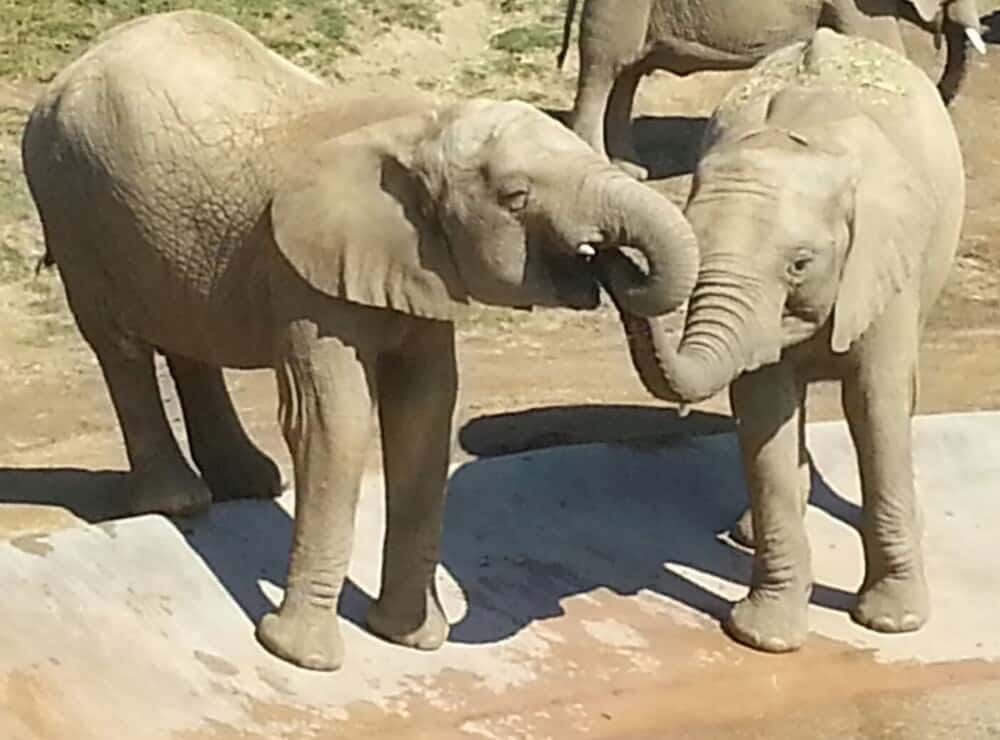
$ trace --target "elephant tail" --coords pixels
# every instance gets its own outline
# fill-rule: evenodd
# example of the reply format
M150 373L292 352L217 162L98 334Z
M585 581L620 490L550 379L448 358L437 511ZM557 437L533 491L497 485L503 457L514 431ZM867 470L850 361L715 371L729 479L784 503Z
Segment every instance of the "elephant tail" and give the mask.
M565 15L561 48L557 56L557 65L560 70L563 67L568 50L572 33L572 28L575 18L576 12L577 0L568 0L567 10Z
M34 272L36 277L40 274L42 270L53 267L56 263L55 259L50 250L46 247L44 254L40 257L36 263Z

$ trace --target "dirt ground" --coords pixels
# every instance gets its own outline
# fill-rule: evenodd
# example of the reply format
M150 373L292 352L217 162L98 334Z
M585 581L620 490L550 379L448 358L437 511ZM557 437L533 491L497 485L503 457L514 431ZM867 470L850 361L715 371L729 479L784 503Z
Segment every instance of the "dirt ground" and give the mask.
M542 310L530 314L475 307L459 325L462 384L457 423L461 432L455 456L480 455L570 441L662 435L669 407L651 398L641 387L629 363L620 330L609 308L594 313ZM973 58L967 81L953 111L965 155L969 184L968 211L960 257L924 338L921 369L920 413L996 408L1000 405L1000 157L994 129L1000 119L1000 52L1000 21L994 13L987 38L992 44L990 56ZM55 272L24 281L0 284L0 365L6 388L0 398L0 466L120 467L125 463L116 428L95 361L73 329ZM660 72L644 80L637 103L636 132L641 151L652 166L656 186L680 201L687 190L694 145L713 106L742 73L707 73L682 79ZM450 72L484 52L494 20L483 2L464 2L443 12L441 33L436 40L405 29L382 37L337 67L346 87L362 87L419 84L429 76L444 80ZM238 405L254 435L279 457L283 452L276 430L274 384L267 371L230 374ZM546 100L555 111L565 110L571 99L574 66L572 61L565 72L525 83L524 97ZM15 125L32 101L33 87L0 86L0 106ZM837 387L815 386L810 395L810 419L829 419L840 415ZM37 222L30 214L0 222L0 235L39 240ZM914 34L908 38L912 54L931 71L937 63L929 41ZM703 411L728 414L728 403L723 395L700 406ZM3 154L8 167L18 166L12 138ZM180 417L167 382L164 387L175 422ZM711 426L724 425L726 420L713 415L698 417Z
M455 461L574 442L632 440L652 442L675 433L728 428L728 403L724 396L709 400L685 420L646 393L631 368L620 329L608 306L597 312L539 311L529 314L474 307L459 325L461 384L454 453ZM0 532L23 534L61 527L69 510L87 509L99 519L125 514L123 495L102 495L106 477L82 472L125 469L125 455L96 361L73 328L56 273L6 280L0 249L0 450L0 498L4 521ZM952 110L965 155L968 178L968 209L960 256L922 342L920 413L1000 408L1000 149L995 128L1000 119L1000 11L990 18L989 56L972 58L968 79ZM496 20L487 0L460 0L444 9L437 38L406 30L385 34L337 65L337 76L345 87L427 86L427 78L439 79L441 90L452 90L455 75L477 72ZM679 201L687 191L694 145L713 106L742 73L704 74L681 80L660 72L643 83L637 105L636 137L660 188ZM288 460L277 426L274 381L268 370L228 374L237 405L252 436L289 471ZM520 80L521 90L494 77L483 86L500 94L515 93L563 112L571 101L575 60L562 73L551 70ZM34 96L35 86L0 82L0 121L10 134L0 141L0 168L17 169L16 135ZM881 673L878 687L841 685L859 724L877 724L868 737L895 737L900 707L882 712L879 688L890 684ZM41 254L40 229L21 192L12 192L18 208L0 208L0 243L30 244ZM924 717L962 713L964 697L932 699L915 692L905 703L928 731L920 737L958 736L926 724ZM811 389L810 420L839 418L838 387L822 384ZM789 737L805 736L829 717L808 709L793 715ZM929 70L937 67L929 42L912 34L911 51ZM181 436L179 405L161 366L164 392L170 419ZM660 699L647 689L638 704L653 708ZM933 688L894 679L893 685L911 691ZM740 737L778 737L764 726ZM620 727L614 737L640 737ZM634 710L635 702L621 708L624 717ZM371 464L378 464L377 449L373 444ZM997 688L983 684L984 697ZM17 505L49 503L50 507Z

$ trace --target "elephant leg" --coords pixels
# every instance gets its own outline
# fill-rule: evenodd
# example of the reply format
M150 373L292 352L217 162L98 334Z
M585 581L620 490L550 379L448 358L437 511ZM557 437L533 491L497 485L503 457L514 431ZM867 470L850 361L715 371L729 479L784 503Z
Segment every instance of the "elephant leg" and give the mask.
M605 122L610 98L618 76L623 70L639 61L641 57L650 17L651 0L634 0L628 13L622 13L620 3L615 0L592 0L586 4L582 12L579 36L580 69L572 119L572 129L599 154L607 156L605 144Z
M170 515L189 515L205 509L211 502L210 491L185 460L167 421L156 377L153 350L151 346L103 329L96 330L81 325L81 329L97 355L122 432L131 469L128 485L131 509L135 513L160 513Z
M368 615L368 626L377 634L400 644L423 649L436 649L446 640L449 628L437 594L435 575L438 563L453 414L456 399L457 381L453 328L450 323L419 320L399 351L381 357L378 368L379 408L386 480L387 518L381 593Z
M607 148L612 161L636 179L645 180L649 176L646 168L639 164L640 158L635 148L632 132L632 114L634 99L638 85L643 75L640 65L632 65L620 73L611 91L607 111Z
M892 351L879 352L869 360L860 363L853 377L844 378L843 405L857 453L863 499L861 531L865 555L865 575L852 616L859 624L881 632L903 632L917 630L929 617L929 599L921 551L920 514L914 488L911 443L911 415L914 403L915 357L898 349L898 343Z
M171 354L167 360L178 391L193 458L216 501L243 498L273 498L280 495L282 487L280 472L274 462L256 447L243 428L226 387L221 369Z
M270 652L301 667L317 670L336 670L343 662L343 648L336 611L352 548L356 510L365 459L372 430L374 387L374 358L335 336L320 333L314 322L296 321L287 332L287 345L277 368L281 426L292 457L295 481L295 520L286 589L280 609L262 618L257 631L259 641Z
M605 145L605 120L609 98L615 82L615 73L611 64L603 62L599 64L587 64L581 66L575 103L572 115L572 130L598 153L607 158L607 151Z
M800 498L802 515L805 516L808 510L808 503L811 492L812 474L810 458L806 445L805 425L806 421L805 393L798 413L799 423L798 446L798 469ZM730 535L735 542L749 548L755 547L752 512L748 506L730 532Z
M734 412L739 420L738 435L751 503L754 531L757 540L749 595L734 607L724 626L733 638L747 645L770 652L783 652L796 649L803 644L807 631L807 609L812 587L811 557L802 516L800 449L800 411L804 396L804 385L795 377L791 368L778 363L740 377L731 386L731 400Z

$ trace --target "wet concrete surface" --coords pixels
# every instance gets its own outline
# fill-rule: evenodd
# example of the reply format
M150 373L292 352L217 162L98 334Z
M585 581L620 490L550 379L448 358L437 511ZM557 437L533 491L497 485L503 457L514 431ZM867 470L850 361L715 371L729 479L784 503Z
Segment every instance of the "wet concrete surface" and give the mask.
M915 635L887 636L861 629L846 616L863 567L856 529L859 497L849 439L842 422L813 425L808 431L816 468L809 526L816 580L809 643L796 655L764 655L732 643L718 628L732 601L745 594L750 555L721 536L745 504L734 439L725 427L643 443L578 445L475 460L456 466L452 474L439 585L453 631L439 652L422 653L387 644L363 630L364 613L378 589L382 524L381 478L368 475L359 513L358 537L340 612L348 655L342 671L322 675L293 668L259 649L252 625L280 599L292 523L291 500L222 504L195 520L116 515L128 483L117 473L92 474L87 487L99 505L83 505L70 485L45 487L42 471L24 473L35 500L0 506L0 588L5 597L0 617L0 737L15 740L325 738L538 738L984 738L1000 736L1000 577L994 545L1000 513L1000 413L921 417L916 422L917 479L928 521L925 541L934 612L930 623Z

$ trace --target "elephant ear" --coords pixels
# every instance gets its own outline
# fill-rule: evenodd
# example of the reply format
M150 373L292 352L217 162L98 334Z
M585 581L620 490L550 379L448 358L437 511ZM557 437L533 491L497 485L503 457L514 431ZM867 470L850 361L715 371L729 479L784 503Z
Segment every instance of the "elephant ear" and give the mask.
M424 185L394 156L372 142L331 139L321 143L295 162L294 172L274 194L270 207L270 222L275 245L296 273L314 288L327 295L370 307L390 309L420 317L441 320L453 320L455 304L467 300L441 229L437 226Z
M834 308L831 347L835 353L846 352L903 288L918 269L930 237L938 207L937 199L929 183L868 117L858 117L841 129L855 164L853 206L850 218L850 241Z
M914 7L922 20L926 22L931 22L941 10L944 3L940 0L904 0Z

